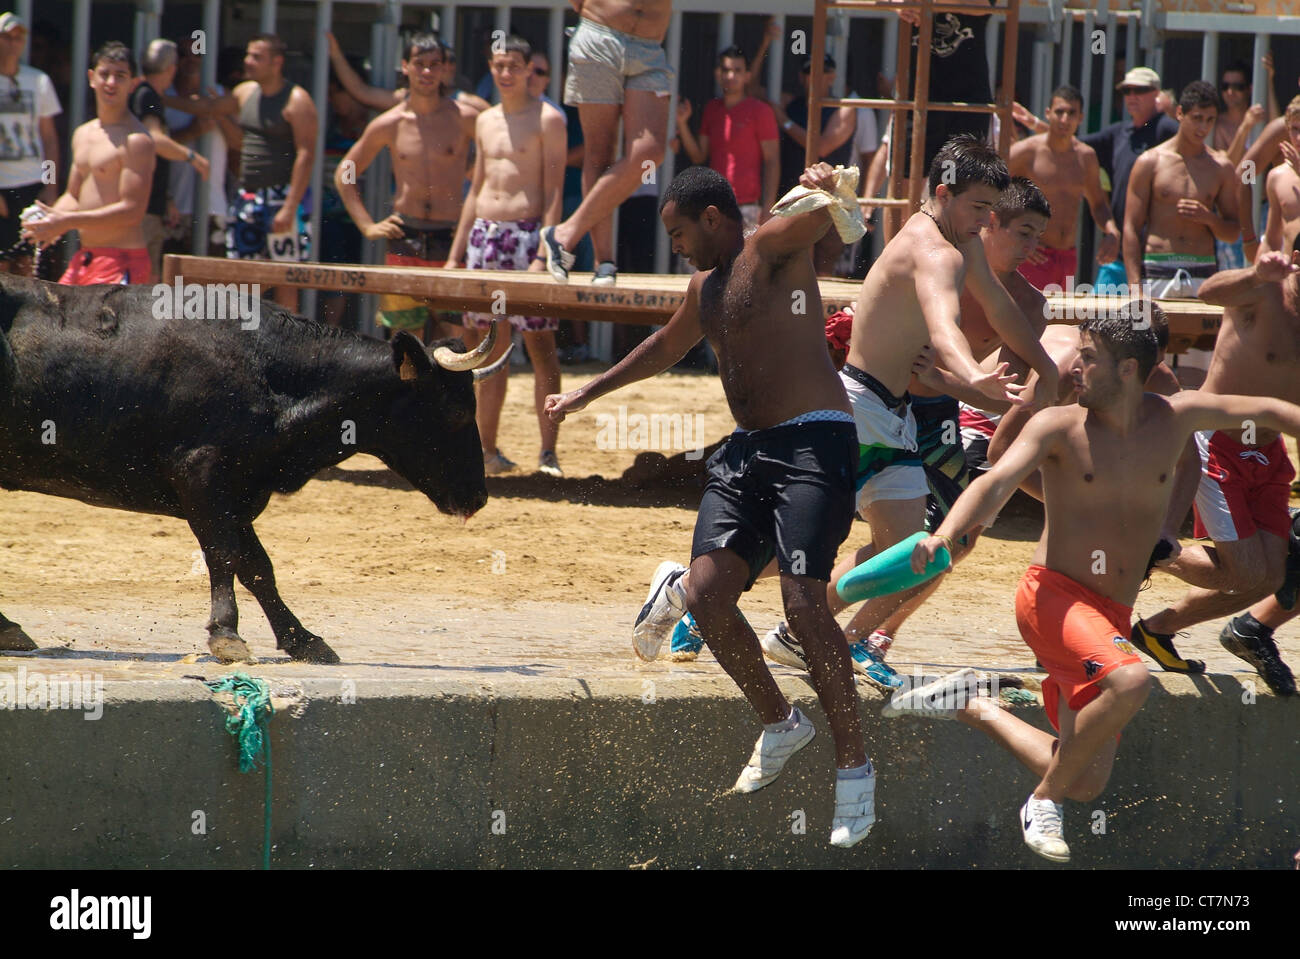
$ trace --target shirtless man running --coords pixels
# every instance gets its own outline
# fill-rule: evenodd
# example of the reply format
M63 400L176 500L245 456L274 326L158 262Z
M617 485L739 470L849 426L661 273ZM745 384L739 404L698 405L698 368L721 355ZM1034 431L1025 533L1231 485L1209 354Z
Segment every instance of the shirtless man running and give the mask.
M442 94L443 50L436 36L421 32L408 39L400 67L409 82L409 95L371 121L355 144L348 151L335 172L334 184L355 224L368 240L387 239L386 266L442 267L447 261L462 208L461 181L478 113ZM362 175L384 148L389 149L396 188L392 214L376 223L367 211L357 185ZM402 295L386 294L380 297L379 320L387 329L424 331L426 343L435 336L436 321L425 301Z
M959 400L991 416L1006 412L1013 404L973 390L949 377L946 383L941 372L933 370L921 379L914 375L907 387L916 424L916 454L923 466L928 493L924 509L927 528L936 529L970 479L959 429ZM991 212L989 225L981 230L981 243L988 265L1035 336L1040 336L1045 326L1045 298L1017 271L1047 228L1053 212L1042 192L1028 179L1017 176L999 196ZM904 622L938 587L938 581L867 601L844 628L856 670L880 688L897 689L904 681L883 661ZM1007 347L986 314L972 283L968 281L960 296L961 335L974 361L982 363L1001 349L997 364L983 363L989 371L1000 365L1020 376L1029 366ZM776 662L802 669L797 642L783 623L763 636L764 652ZM867 557L864 550L847 555L833 573L832 583ZM834 615L848 607L833 589L828 599Z
M966 491L937 532L916 546L912 562L915 570L1002 505L1028 474L1041 469L1047 521L1029 568L1016 593L1016 613L1022 636L1049 675L1043 681L1044 706L1057 738L1004 711L991 697L967 696L974 677L968 669L892 698L883 715L955 718L986 733L1040 779L1019 812L1024 840L1036 854L1057 862L1070 859L1062 823L1064 800L1089 801L1101 794L1112 770L1120 732L1144 705L1152 683L1146 667L1125 638L1135 598L1167 513L1175 468L1189 435L1197 430L1230 429L1250 417L1267 430L1300 431L1300 407L1274 399L1184 391L1168 398L1144 391L1157 351L1154 332L1124 316L1084 321L1080 328L1080 352L1073 369L1079 404L1045 410L1033 417L1005 457Z
M155 147L147 129L129 112L128 99L139 79L133 77L132 52L120 42L108 42L93 55L87 79L95 97L96 117L76 128L71 139L72 167L65 192L52 206L36 201L45 218L26 222L21 235L45 247L70 230L79 230L81 245L59 282L71 285L116 284L142 284L152 282L152 271L142 227L155 163ZM21 211L12 210L9 215L17 217Z
M832 222L825 209L796 217L773 217L745 239L741 212L728 181L709 167L694 166L677 175L661 200L661 215L674 249L701 270L690 278L685 301L671 319L618 364L576 391L547 398L546 409L557 421L609 392L670 368L706 335L717 353L724 392L739 428L708 461L708 482L700 504L689 571L670 561L660 566L634 631L634 650L650 661L687 610L693 614L711 651L759 715L765 727L734 789L750 793L774 781L791 755L811 741L815 731L807 718L787 701L763 661L758 639L735 605L774 555L778 561L786 617L804 640L810 674L834 735L837 772L831 844L847 848L864 839L874 822L875 772L866 756L847 645L825 602L836 551L852 524L856 443L850 406L830 360L823 332L821 301L810 251ZM800 182L813 189L834 189L835 175L827 164L806 170Z
M1073 87L1065 84L1053 92L1047 114L1049 132L1026 138L1011 147L1008 169L1012 176L1022 176L1033 180L1047 197L1054 215L1036 251L1018 271L1035 287L1042 290L1052 284L1062 291L1068 288L1067 277L1078 277L1076 238L1080 200L1086 198L1100 237L1098 260L1102 264L1114 261L1120 254L1120 231L1113 217L1110 204L1100 182L1100 167L1095 150L1075 137L1082 119L1082 95Z
M1277 591L1284 581L1291 521L1287 507L1294 473L1281 436L1258 416L1247 412L1237 423L1197 435L1204 470L1196 500L1196 536L1210 538L1214 545L1189 547L1166 569L1193 587L1180 601L1133 625L1132 642L1170 671L1203 673L1205 663L1180 657L1171 641L1178 630L1243 609ZM1226 307L1202 393L1208 394L1246 394L1263 404L1274 398L1300 402L1300 266L1300 252L1287 257L1278 252L1263 253L1252 268L1221 272L1206 282L1199 294L1205 302Z
M961 291L968 288L995 335L1039 374L1046 384L1044 396L1055 395L1059 373L1038 342L1038 333L990 269L980 235L1010 178L997 152L969 134L950 138L937 154L929 172L931 197L886 247L866 277L857 299L848 359L839 375L853 407L859 447L857 511L871 526L872 542L836 567L840 574L924 527L929 486L918 446L918 425L908 390L916 357L930 344L944 392L1003 403L1017 402L1020 389L1004 363L988 373L978 365L962 329ZM806 657L793 622L784 633L779 628L765 638L765 652L776 661L797 667ZM886 597L889 607L881 613L878 603L860 615L872 630L899 603L897 597ZM872 678L871 658L864 649L855 650L855 667ZM844 608L831 581L827 602L837 611ZM862 636L856 616L849 629Z

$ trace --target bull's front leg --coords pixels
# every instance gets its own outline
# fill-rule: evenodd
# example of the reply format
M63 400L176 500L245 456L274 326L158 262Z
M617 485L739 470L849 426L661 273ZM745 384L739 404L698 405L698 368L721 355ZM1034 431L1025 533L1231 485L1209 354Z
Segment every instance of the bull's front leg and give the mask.
M192 492L183 500L187 520L199 543L209 572L211 593L211 616L207 627L209 634L208 644L212 655L222 662L256 661L248 647L237 632L238 615L234 592L234 572L240 544L237 529L222 507L211 497L195 497Z
M0 613L0 651L30 651L38 648L37 644L31 639L19 625L7 619L4 615Z
M278 592L271 562L250 524L239 529L239 552L235 569L240 581L257 599L263 610L277 639L277 647L286 651L292 659L307 662L329 664L338 663L341 659L320 637L309 632L286 606Z

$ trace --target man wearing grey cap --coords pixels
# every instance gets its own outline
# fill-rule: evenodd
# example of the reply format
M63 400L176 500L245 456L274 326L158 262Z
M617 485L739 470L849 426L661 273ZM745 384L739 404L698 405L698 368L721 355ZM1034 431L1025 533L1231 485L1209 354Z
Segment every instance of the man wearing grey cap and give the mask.
M26 24L15 13L0 14L0 257L7 261L1 270L30 276L32 271L30 249L11 253L19 237L21 212L38 198L52 204L58 195L54 174L60 158L54 119L62 110L50 78L43 72L20 62L28 34ZM52 166L43 167L43 161L52 161Z
M1111 206L1116 224L1123 230L1125 202L1130 174L1139 155L1149 148L1170 138L1178 132L1178 123L1156 109L1156 98L1160 88L1160 76L1148 67L1137 67L1127 72L1118 86L1131 120L1117 122L1095 133L1079 137L1081 141L1095 150L1100 164L1111 179ZM1097 283L1122 284L1126 279L1123 262L1117 262L1101 267Z

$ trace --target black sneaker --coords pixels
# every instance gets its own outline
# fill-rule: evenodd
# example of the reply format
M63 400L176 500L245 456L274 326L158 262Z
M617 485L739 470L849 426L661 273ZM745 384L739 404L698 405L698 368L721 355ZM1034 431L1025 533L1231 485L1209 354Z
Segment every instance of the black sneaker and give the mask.
M1186 660L1179 655L1172 642L1174 634L1163 634L1154 632L1148 629L1143 621L1139 619L1132 628L1130 639L1133 645L1160 664L1163 670L1191 674L1200 674L1205 672L1205 662L1197 660Z
M1300 595L1300 510L1291 510L1292 522L1288 541L1288 554L1285 565L1285 574L1284 583L1274 595L1282 609L1289 611L1293 609Z
M1296 684L1292 672L1281 659L1272 636L1253 634L1241 632L1239 621L1243 617L1236 617L1226 624L1219 637L1221 643L1226 650L1254 667L1270 689L1278 696L1289 696L1296 694Z
M569 271L574 264L575 258L574 254L565 250L563 246L554 238L554 226L547 226L540 231L540 242L541 250L544 254L548 270L557 283L567 284L569 280Z

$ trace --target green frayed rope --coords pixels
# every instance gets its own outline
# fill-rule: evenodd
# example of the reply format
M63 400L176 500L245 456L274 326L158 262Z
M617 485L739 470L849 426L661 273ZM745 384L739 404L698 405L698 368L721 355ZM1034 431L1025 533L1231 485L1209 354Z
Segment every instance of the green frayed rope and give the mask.
M1039 702L1037 698L1032 692L1023 689L1009 688L1005 688L1000 691L1000 695L1003 700L1013 705L1035 705Z
M239 745L239 767L242 774L255 770L260 756L264 755L265 783L263 869L270 870L272 778L271 747L264 727L274 713L268 682L237 671L216 681L204 682L213 693L231 692L237 712L226 717L226 730L237 738Z

